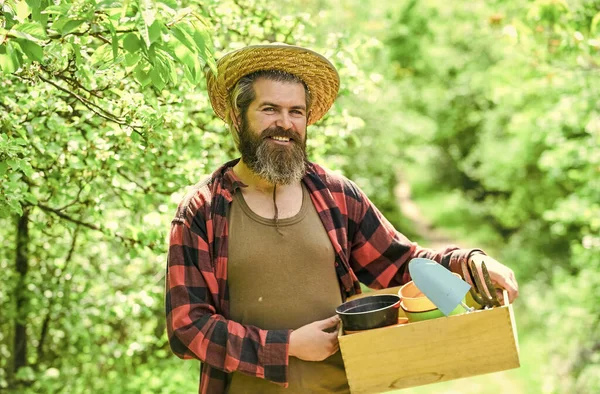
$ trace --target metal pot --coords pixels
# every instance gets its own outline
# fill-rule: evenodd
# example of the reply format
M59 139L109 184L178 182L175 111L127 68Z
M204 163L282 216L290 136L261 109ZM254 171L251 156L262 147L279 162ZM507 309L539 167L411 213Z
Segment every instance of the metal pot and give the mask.
M335 312L340 316L344 329L349 331L364 330L398 324L398 313L401 299L398 295L384 294L380 295L367 296L347 302L337 307Z

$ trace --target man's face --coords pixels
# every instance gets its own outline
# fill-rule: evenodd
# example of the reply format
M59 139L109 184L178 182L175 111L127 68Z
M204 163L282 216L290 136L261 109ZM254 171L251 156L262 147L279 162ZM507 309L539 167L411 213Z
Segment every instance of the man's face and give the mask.
M240 150L244 163L257 175L273 184L289 184L299 181L305 173L306 155L306 131L307 115L305 91L304 87L301 83L281 82L261 78L254 82L255 99L248 108L246 115L242 119L239 132Z

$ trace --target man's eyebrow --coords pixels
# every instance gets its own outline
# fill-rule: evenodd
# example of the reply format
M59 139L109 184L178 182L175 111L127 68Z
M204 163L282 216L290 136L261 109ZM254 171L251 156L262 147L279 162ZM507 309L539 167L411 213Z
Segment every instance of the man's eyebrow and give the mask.
M281 106L277 104L269 102L263 102L259 105L259 109L261 107L268 106L276 108L281 108ZM306 106L304 105L298 105L290 107L293 109L299 109L306 110Z

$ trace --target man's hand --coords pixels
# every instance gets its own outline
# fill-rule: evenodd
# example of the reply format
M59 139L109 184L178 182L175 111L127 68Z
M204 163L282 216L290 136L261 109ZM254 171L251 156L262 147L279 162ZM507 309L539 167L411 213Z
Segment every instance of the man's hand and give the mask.
M479 276L483 284L483 276L481 266L482 262L484 262L489 273L492 283L498 288L502 288L507 290L509 298L509 302L512 303L519 295L518 286L514 273L511 269L492 258L492 257L478 253L471 256L468 260L474 262L477 268ZM499 300L503 300L502 292L497 290Z
M339 350L339 346L337 338L338 333L336 329L331 332L324 332L324 330L337 327L340 318L336 315L327 319L313 322L293 331L290 336L289 352L289 356L293 356L306 361L321 361L335 353Z

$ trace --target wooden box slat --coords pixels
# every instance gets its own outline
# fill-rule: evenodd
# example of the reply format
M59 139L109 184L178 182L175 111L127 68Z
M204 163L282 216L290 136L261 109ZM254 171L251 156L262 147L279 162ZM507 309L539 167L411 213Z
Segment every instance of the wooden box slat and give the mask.
M343 336L343 328L340 328L339 337L340 346L352 394L382 393L383 392L516 368L520 367L517 333L511 304L500 307L454 316L446 317L399 326L386 327ZM360 295L397 292L397 288Z

